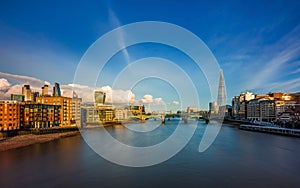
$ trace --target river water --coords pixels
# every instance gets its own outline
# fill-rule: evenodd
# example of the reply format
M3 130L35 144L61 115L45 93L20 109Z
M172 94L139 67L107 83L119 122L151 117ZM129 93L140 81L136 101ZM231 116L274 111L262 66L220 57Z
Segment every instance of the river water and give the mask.
M239 130L230 125L223 125L221 130L213 144L203 153L198 152L199 143L206 126L200 122L195 133L187 146L176 155L167 161L153 166L136 168L121 166L107 161L93 151L80 135L61 139L46 143L32 145L27 147L6 151L0 153L0 187L300 187L300 138ZM151 132L158 136L149 139L145 136L132 137L127 128L107 128L110 133L124 143L141 143L141 145L153 144L167 138L174 130L176 126L167 124ZM134 142L129 141L134 137Z

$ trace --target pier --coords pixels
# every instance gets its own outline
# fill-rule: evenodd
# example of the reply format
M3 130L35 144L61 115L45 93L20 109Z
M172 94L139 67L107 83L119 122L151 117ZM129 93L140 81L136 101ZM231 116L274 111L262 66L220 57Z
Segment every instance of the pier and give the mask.
M300 130L298 129L294 129L278 127L270 126L263 126L253 125L241 124L239 128L243 130L255 131L259 132L263 132L275 134L285 135L289 136L293 136L300 137Z

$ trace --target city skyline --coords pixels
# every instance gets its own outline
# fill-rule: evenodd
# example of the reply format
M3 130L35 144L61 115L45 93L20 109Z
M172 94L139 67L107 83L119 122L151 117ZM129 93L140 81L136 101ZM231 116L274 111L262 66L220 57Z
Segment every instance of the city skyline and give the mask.
M2 41L0 48L0 95L5 97L21 88L23 84L30 84L34 88L39 88L46 83L60 82L62 91L69 96L75 72L80 59L92 43L104 34L120 26L138 21L151 20L156 20L173 23L190 30L205 42L217 59L224 74L227 96L227 104L230 104L232 97L243 91L251 91L255 93L267 93L271 91L281 91L287 93L300 91L299 78L299 69L300 45L299 2L295 1L274 3L270 4L266 1L249 3L237 2L232 2L228 4L210 2L198 2L188 3L165 1L167 2L140 2L136 1L120 2L103 1L89 4L75 2L70 9L68 3L57 4L48 2L34 2L35 7L23 2L11 4L7 2L2 2L0 17L0 37ZM188 59L178 51L165 46L150 44L146 44L142 46L129 48L115 56L111 61L111 65L106 67L107 73L97 86L107 91L112 91L122 96L128 96L136 100L147 103L170 104L168 108L175 110L195 105L195 101L191 100L189 104L181 104L178 96L171 86L159 80L143 80L144 85L153 86L146 89L141 84L130 90L132 88L112 88L109 81L120 69L119 62L133 61L150 55L162 56L171 60L182 66L187 66ZM190 76L197 80L199 96L204 102L200 101L199 109L208 109L208 103L210 99L207 94L200 92L208 88L203 75L195 75L191 67L187 67ZM92 91L91 86L79 86L85 90ZM182 11L189 10L189 14L178 15ZM158 89L163 87L168 88L166 93ZM89 97L82 94L78 93L79 97ZM68 10L68 15L63 14ZM127 53L127 58L123 55Z
M68 1L38 0L16 1L0 0L0 183L1 187L167 187L296 187L300 185L300 149L300 0L209 1L197 0L78 0Z

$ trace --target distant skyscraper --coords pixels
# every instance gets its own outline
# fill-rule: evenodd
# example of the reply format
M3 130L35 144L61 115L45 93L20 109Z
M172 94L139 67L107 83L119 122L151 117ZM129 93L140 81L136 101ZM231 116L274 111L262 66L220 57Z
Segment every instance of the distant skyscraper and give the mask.
M225 106L226 104L226 93L224 79L223 72L221 69L220 71L219 85L218 90L218 97L217 102L218 106Z
M73 98L78 98L78 94L74 91L73 92Z
M32 101L32 96L31 92L30 85L24 85L22 88L22 95L24 95L25 99L25 101Z
M209 111L211 114L215 114L218 113L218 107L217 102L213 101L214 102L210 102L209 105Z
M53 89L53 96L60 97L58 96L62 96L61 95L60 85L59 84L55 82Z
M31 99L32 97L32 101L36 102L36 98L39 97L39 92L33 92L31 93L32 95Z
M220 115L223 117L224 117L226 109L226 95L224 79L223 72L224 71L220 70L220 74L219 83L218 93L217 104L219 108L218 113Z
M42 96L44 96L48 95L48 85L44 85L42 88Z
M105 103L106 95L107 94L101 91L95 91L94 94L94 100L95 104L100 105L98 104L103 105Z
M25 95L15 94L11 94L11 100L21 102L23 102L25 97L23 96Z

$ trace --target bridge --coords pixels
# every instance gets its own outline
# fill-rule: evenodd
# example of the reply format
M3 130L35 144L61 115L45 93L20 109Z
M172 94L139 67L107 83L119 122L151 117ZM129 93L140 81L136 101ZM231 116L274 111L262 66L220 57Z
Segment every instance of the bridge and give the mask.
M135 120L139 120L143 121L151 119L161 119L163 124L164 122L165 124L165 120L170 120L182 118L181 119L187 122L187 119L204 119L206 118L202 115L196 114L182 114L184 115L176 114L158 114L154 115L146 114L144 115L138 115L129 117L129 119Z

